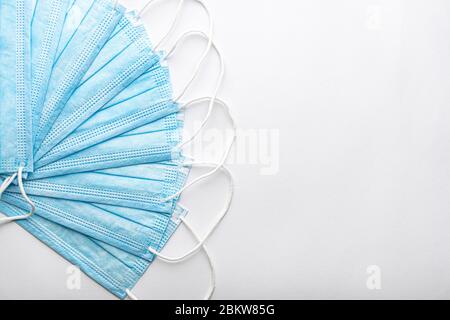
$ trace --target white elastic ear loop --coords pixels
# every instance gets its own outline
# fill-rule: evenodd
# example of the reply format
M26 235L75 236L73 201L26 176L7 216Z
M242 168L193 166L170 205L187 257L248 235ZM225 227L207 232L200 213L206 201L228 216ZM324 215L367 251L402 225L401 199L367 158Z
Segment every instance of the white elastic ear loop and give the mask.
M148 248L148 250L162 260L169 263L173 263L180 262L188 258L199 251L204 244L207 240L214 232L223 220L229 211L232 201L234 194L234 180L230 170L223 166L219 167L226 175L229 181L229 186L228 197L226 203L224 207L217 216L216 221L212 225L209 230L201 241L192 249L185 254L181 256L177 257L170 257L163 255L152 248ZM185 165L194 166L208 167L212 166L216 168L217 164L193 162ZM185 219L181 220L186 223Z
M176 193L162 200L164 202L169 201L177 197L183 193L187 189L218 172L220 168L224 166L227 159L232 149L237 137L237 127L234 118L231 113L229 106L223 101L219 99L210 97L204 97L192 101L183 106L185 108L202 102L209 101L213 101L213 107L216 102L224 108L228 116L231 123L232 129L233 134L228 144L222 157L213 170L205 174L198 177L192 181L188 183L181 189ZM211 113L209 109L207 117L208 119Z
M20 191L23 197L30 206L31 208L29 213L23 215L11 217L5 217L1 219L0 220L0 225L15 221L20 220L26 219L32 216L36 210L35 205L30 199L26 193L23 184L23 167L18 168L18 172L6 179L3 183L0 188L0 196L5 191L14 180L17 176L18 180L18 183Z
M216 273L213 261L212 260L211 256L205 244L203 243L201 247L207 258L210 270L210 283L207 294L205 296L204 300L210 300L212 297L215 291L216 287ZM181 218L185 226L191 233L197 242L201 242L201 239L197 234L189 223L183 218Z
M173 100L177 103L184 96L190 87L197 77L203 64L209 53L212 47L216 51L220 59L221 69L221 74L219 74L219 78L218 83L214 92L218 92L220 88L222 81L224 70L224 66L223 59L220 52L217 49L217 48L212 41L212 38L201 31L193 30L186 32L180 36L172 47L161 60L167 60L175 51L180 45L183 42L189 37L195 36L199 36L204 39L208 40L207 46L204 51L197 63L195 67L191 77L188 81L183 90Z
M175 15L170 25L169 29L158 43L155 45L154 50L157 51L162 44L168 39L170 35L172 35L179 20L180 16L185 0L180 0L176 10ZM208 35L212 38L214 26L214 21L208 7L206 5L202 0L194 0L202 6L206 13L208 18L209 24L209 28ZM142 18L148 8L158 0L149 0L138 13L138 18Z
M0 187L0 198L1 196L11 184L17 176L17 173L15 173L11 176L6 178Z
M135 301L139 300L137 296L129 289L126 289L125 292L126 292L129 299L131 300L135 300Z
M203 7L208 17L209 23L209 28L207 36L204 32L198 31L189 31L184 33L177 39L172 47L161 59L161 61L167 60L187 37L194 36L200 36L203 38L208 40L206 48L199 59L195 67L191 77L183 88L183 90L172 100L177 103L186 93L197 77L204 62L213 46L221 60L221 66L223 66L223 60L221 54L213 44L212 39L214 28L214 21L208 8L202 0L194 0L197 2ZM155 46L155 50L157 50L162 42L171 35L178 19L184 0L181 0L177 9L175 18L170 29L159 43ZM157 0L150 0L138 14L140 18L147 8ZM220 88L221 79L217 86L217 93Z
M159 48L167 39L174 31L180 16L183 5L185 0L180 0L177 7L175 14L168 30L165 34L157 43L154 47L154 51L158 51ZM141 18L145 12L152 4L156 2L156 0L151 0L146 3L146 4L138 13L138 17Z
M207 258L210 270L210 283L208 291L206 295L205 296L204 300L210 300L212 297L215 291L216 285L216 273L214 265L212 259L208 250L205 244L203 244L202 249L205 254ZM184 219L182 219L183 222L186 227L190 232L197 242L200 242L202 240L200 238L193 229L191 225ZM126 292L128 296L131 300L139 300L136 295L134 295L132 291L129 289L127 289Z

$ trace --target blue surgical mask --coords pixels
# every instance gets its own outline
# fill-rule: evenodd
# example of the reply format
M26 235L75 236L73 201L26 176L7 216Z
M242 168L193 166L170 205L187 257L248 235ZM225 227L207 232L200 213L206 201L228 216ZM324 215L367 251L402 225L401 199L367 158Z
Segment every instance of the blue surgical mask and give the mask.
M40 145L36 147L35 159L38 160L87 120L113 98L159 61L159 56L152 51L150 42L142 25L136 25L135 21L130 21L128 25L109 40L98 54L97 59L101 61L99 65L94 63L94 69L98 67L98 70L88 74L87 77L73 93L64 106L55 111L45 124L41 122L41 140L36 142ZM128 20L134 18L127 15Z
M153 260L154 256L152 255L142 258L84 234L50 221L38 215L36 215L28 219L18 222L22 227L66 259L71 263L77 266L91 278L113 294L122 299L126 298L128 294L127 291L133 288L148 268ZM181 217L185 216L187 212L181 208L177 208L179 216L175 216L169 220L166 228L157 246L158 250L162 250L179 225ZM10 216L16 216L21 214L21 210L15 206L7 203L2 202L0 205L0 210Z
M181 161L180 151L175 147L181 142L182 128L182 122L180 113L167 116L164 118L126 133L120 136L98 144L79 152L38 169L28 177L31 179L39 179L74 173L85 172L109 168L129 166L146 163L154 163L164 161L177 160Z
M86 148L96 145L109 139L120 135L162 118L179 110L178 104L171 102L171 86L167 68L158 64L154 68L140 77L124 90L115 98L85 122L82 125L35 163L35 168L39 168L68 156L72 155ZM160 125L158 131L165 130Z
M0 5L0 66L1 70L0 77L0 174L12 174L18 172L19 168L23 168L24 172L33 172L32 143L32 115L29 95L31 88L30 43L32 0L1 0Z
M189 170L188 168L166 164L145 164L90 172L66 175L36 180L26 181L24 183L27 194L63 199L117 205L165 213L171 213L178 198L167 201L163 200L176 193L185 184ZM19 193L19 187L11 186L8 191Z
M53 67L49 83L46 97L35 135L34 149L36 152L38 147L47 134L62 109L73 95L79 84L102 48L113 32L123 15L124 8L115 4L112 0L96 0L88 7L84 7L89 3L84 1L76 1L70 10L74 12L73 16L70 13L62 32L59 54ZM81 16L81 22L78 24L71 20L75 16Z
M34 0L34 12L32 22L31 37L32 35L31 48L32 80L31 97L31 104L33 112L33 128L37 128L39 118L47 91L48 83L50 79L53 64L56 58L60 37L69 5L70 0L56 0L40 1Z

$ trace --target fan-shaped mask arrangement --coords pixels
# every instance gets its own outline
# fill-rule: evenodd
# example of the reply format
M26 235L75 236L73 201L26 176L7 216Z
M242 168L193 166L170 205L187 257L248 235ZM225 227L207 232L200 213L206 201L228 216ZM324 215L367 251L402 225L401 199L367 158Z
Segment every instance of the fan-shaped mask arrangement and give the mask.
M228 211L232 196L232 177L224 165L235 139L234 135L219 162L215 164L198 163L186 157L181 149L194 139L205 126L214 106L221 105L228 111L226 104L216 98L223 76L223 60L212 39L212 20L208 34L198 31L187 32L178 39L172 49L165 52L152 44L141 18L153 1L149 1L140 12L128 11L116 0L0 0L0 51L1 57L0 94L0 174L2 178L0 212L5 216L0 223L15 221L119 298L135 298L131 291L156 257L171 262L183 261L205 247L205 242ZM212 228L202 239L196 235L185 219L188 210L179 204L179 197L186 188L219 171L224 172L230 180L230 193L227 204L214 223ZM196 36L207 41L207 47L184 91L177 97L173 94L167 59L185 39ZM179 101L194 80L211 48L220 56L221 69L214 95L183 104ZM165 257L160 252L182 221L196 238L197 245L181 257ZM208 114L197 131L188 139L183 140L183 110L193 105L209 102ZM212 168L209 172L188 183L187 179L193 165ZM180 0L176 16L181 12L184 0ZM202 1L197 0L209 15L208 9ZM207 296L213 295L214 281ZM164 39L172 32L176 21Z

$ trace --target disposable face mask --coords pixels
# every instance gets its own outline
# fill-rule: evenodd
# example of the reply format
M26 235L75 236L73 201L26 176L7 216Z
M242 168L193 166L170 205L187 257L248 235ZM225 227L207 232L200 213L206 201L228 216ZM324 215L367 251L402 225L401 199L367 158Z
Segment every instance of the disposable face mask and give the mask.
M0 174L16 174L21 167L24 172L33 172L32 141L31 127L32 123L32 116L29 95L31 88L30 47L30 35L32 4L32 0L1 0L0 5L0 66L1 70L0 75Z
M162 164L146 164L91 172L59 176L37 180L26 181L24 184L27 194L32 195L99 203L118 205L133 208L155 211L163 213L171 213L177 199L173 199L166 202L162 200L176 193L185 183L189 169L174 165ZM7 191L17 192L21 191L16 187L12 186Z
M76 1L70 10L82 16L80 24L73 23L70 16L66 21L65 25L63 29L60 44L61 50L53 67L49 83L46 97L35 135L35 152L63 107L72 96L78 85L89 68L117 25L123 14L124 8L109 0L96 0L87 8L83 7L88 2L80 1Z
M159 61L159 57L152 51L150 43L142 27L130 21L128 25L110 39L99 53L97 59L104 60L106 64L87 78L74 92L65 105L57 112L53 112L51 117L45 124L41 122L41 136L43 140L37 150L34 159L38 160L72 132L136 79Z
M140 77L132 84L124 90L106 106L100 110L51 150L43 157L35 163L35 167L39 168L76 153L77 152L147 124L155 121L179 110L178 104L170 102L171 90L167 67L161 67L159 64L151 70ZM158 132L165 128L157 128Z
M130 289L133 288L151 264L152 259L143 259L100 241L73 230L52 222L37 215L19 222L22 227L66 259L72 264L77 266L87 275L117 297L123 299L127 297ZM180 218L186 214L186 210L180 209L180 217L171 219L164 234L161 239L158 245L158 250L162 249L175 231L180 222ZM8 216L12 217L20 214L20 209L12 205L2 202L0 205L0 211L5 212Z
M36 170L33 174L29 175L28 180L32 180L68 174L91 171L109 168L128 166L146 163L153 163L172 160L177 161L181 161L181 157L180 150L175 147L181 142L182 126L182 122L179 118L180 114L174 114L144 126L112 139L106 141L45 166Z
M33 128L36 129L46 94L48 84L51 74L52 67L56 57L59 41L67 11L69 7L69 0L53 0L43 1L33 0L34 13L33 15L31 33L32 38L31 45L32 78L31 99L31 104L33 112Z
M89 203L77 201L54 199L46 197L31 196L32 201L36 204L36 215L40 216L48 220L81 233L144 259L151 260L154 255L147 249L150 247L157 247L165 233L171 221L176 221L185 214L185 210L175 206L171 213L165 214L149 211L109 205ZM17 194L6 192L3 200L22 209L26 207L27 203Z

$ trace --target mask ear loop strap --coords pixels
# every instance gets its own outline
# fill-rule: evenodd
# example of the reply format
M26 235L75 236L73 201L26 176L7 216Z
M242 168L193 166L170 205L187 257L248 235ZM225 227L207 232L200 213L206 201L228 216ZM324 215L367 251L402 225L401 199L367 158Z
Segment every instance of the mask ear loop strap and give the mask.
M206 101L211 101L220 105L226 110L230 123L231 122L233 134L228 144L222 157L216 166L209 172L205 174L198 177L184 186L183 188L173 195L162 200L165 202L172 200L182 194L186 190L194 185L218 172L220 168L224 166L226 161L230 154L236 140L237 136L237 127L228 105L223 101L219 99L212 97L204 97L191 101L183 107L186 108L194 104ZM209 119L212 111L210 106L208 112L208 114L205 119ZM196 136L202 130L199 130Z
M204 300L210 300L212 297L215 291L216 285L216 273L214 265L210 254L205 244L203 244L202 249L207 258L209 266L210 272L210 282L208 291L204 298ZM195 239L198 242L202 241L201 240L192 227L185 219L182 220L185 226ZM128 296L131 300L139 300L135 294L129 289L127 289L126 292Z
M163 261L167 263L178 263L188 258L203 248L207 256L211 271L211 282L206 299L210 299L215 291L216 276L214 266L210 256L206 250L205 243L210 236L211 236L221 223L229 211L234 194L234 180L232 174L226 167L217 164L193 162L191 163L185 163L184 166L211 166L218 169L216 170L221 170L226 174L229 179L230 186L229 189L229 196L227 202L203 240L197 235L186 219L180 218L184 224L193 235L197 239L198 243L195 247L185 254L179 257L169 257L163 255L152 248L148 248L149 251L154 254ZM185 105L185 107L198 103L210 100L212 98L206 97L207 98L202 98L192 101ZM216 101L222 105L229 112L229 107L222 101L216 98ZM128 294L131 299L136 298L130 291ZM229 113L231 121L232 120L234 129L235 125L233 119ZM233 138L233 145L236 135L236 133Z
M187 259L198 252L224 219L229 211L231 206L234 193L234 180L230 170L223 166L218 168L228 177L229 183L229 187L227 200L225 205L217 216L216 220L209 229L207 233L199 243L192 249L186 253L178 257L170 257L163 255L152 248L148 248L149 251L165 262L170 263L176 263L181 262ZM216 167L217 164L197 162L190 163L186 163L185 166ZM186 224L186 219L182 218L180 219Z
M164 203L177 197L187 189L196 184L200 181L214 175L225 163L230 153L236 139L237 128L233 117L227 104L217 98L217 96L223 81L225 70L224 60L220 51L214 43L212 43L212 47L220 59L220 70L216 86L213 93L212 97L194 100L184 105L181 109L185 109L189 106L200 101L205 101L207 98L210 102L207 114L199 127L190 138L178 145L176 148L180 149L193 141L204 129L212 113L212 111L216 101L225 108L232 125L233 132L233 136L226 149L221 159L215 168L211 171L197 178L185 186L175 194L163 200ZM169 55L175 50L178 44L189 36L200 36L205 39L208 39L207 35L200 31L189 31L180 37L180 38L172 49L168 54Z
M182 92L173 99L175 102L179 102L180 100L186 93L197 77L204 62L208 55L212 47L215 50L220 60L221 71L219 75L215 90L214 91L214 95L217 96L219 90L222 83L223 76L224 72L224 65L222 56L215 45L212 41L210 37L203 32L193 30L195 31L188 31L183 34L178 38L176 42L168 52L163 56L161 60L166 60L172 56L175 51L179 48L180 44L187 40L187 38L195 36L199 36L203 39L208 40L207 46L204 51L197 64L191 77L188 81ZM181 147L186 144L192 141L198 133L197 133L187 141L183 142L179 147ZM202 127L204 126L208 119L204 119L206 120L202 123ZM212 101L211 105L215 104ZM210 105L210 109L212 108Z
M159 47L165 42L174 31L176 27L180 17L183 5L185 0L180 0L176 9L175 14L168 30L164 35L157 43L154 47L154 51L158 51ZM138 13L137 16L141 20L143 16L147 10L152 4L156 2L156 0L149 0L144 6Z
M27 219L34 214L36 209L35 204L31 200L26 193L23 183L23 167L18 168L18 172L6 179L0 187L0 197L4 192L14 180L17 176L18 181L18 185L21 193L23 197L30 206L31 208L29 213L23 215L11 217L5 217L0 220L0 225L8 223L15 221Z
M168 30L159 42L155 45L154 50L157 51L162 44L168 39L170 35L172 35L178 23L185 0L180 0L176 9L175 15L172 21ZM202 6L207 15L209 23L209 29L208 33L211 39L212 38L214 26L214 22L208 8L202 0L194 0ZM151 5L155 3L158 0L149 0L142 8L138 13L137 16L141 19Z
M185 41L188 36L199 35L208 40L207 46L198 61L195 67L191 77L180 94L171 101L178 102L183 97L196 79L203 64L213 46L212 38L214 29L214 21L208 7L205 4L202 0L194 0L202 6L208 18L209 26L208 35L200 31L189 31L180 36L172 47L161 59L161 61L166 61L175 51L179 47L181 43ZM174 19L169 30L154 48L155 52L160 46L173 32L178 21L181 10L185 0L181 0L178 5ZM156 2L156 0L151 0L138 12L138 17L141 18L150 5ZM220 88L220 82L217 87ZM220 52L219 55L221 59Z
M233 178L230 171L224 167L225 162L229 155L236 139L236 134L237 130L235 122L230 110L227 104L221 100L217 98L218 90L216 90L213 97L202 98L189 102L183 107L186 108L200 102L206 101L210 100L209 110L204 122L208 121L212 111L212 109L217 101L226 111L233 128L233 135L223 156L219 163L214 165L214 169L211 171L193 180L175 194L163 200L164 201L168 201L177 197L187 189L204 179L213 175L221 169L226 173L230 181L230 196L225 207L218 216L216 223L214 223L212 227L203 240L194 248L182 256L173 258L162 255L152 248L148 250L166 262L179 262L184 260L198 252L202 245L216 229L228 212L233 198L234 188ZM219 89L223 79L224 71L223 72L224 66L220 52L214 44L212 45L221 58L221 70L218 82L218 87ZM201 126L200 128L194 136L195 138L205 126ZM186 166L200 164L193 161L193 164L185 163ZM192 137L188 142L193 141Z
M1 196L11 184L17 176L17 173L14 173L13 175L6 178L0 187L0 198Z
M207 258L210 271L210 282L207 294L205 295L204 300L211 300L216 288L216 273L214 264L210 254L205 244L202 244L202 249L204 253ZM190 224L183 218L181 218L181 219L185 226L189 231L195 239L197 242L201 242L201 239Z

